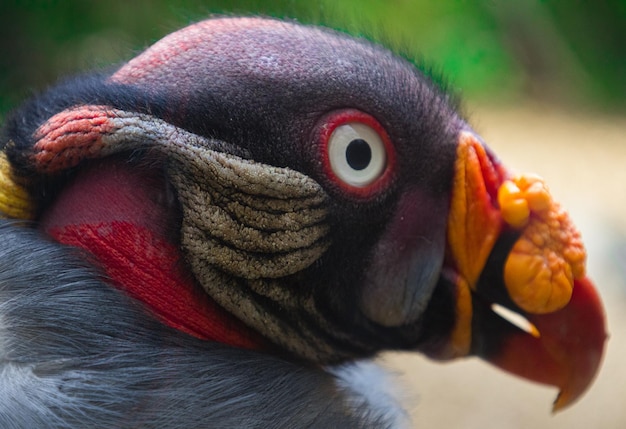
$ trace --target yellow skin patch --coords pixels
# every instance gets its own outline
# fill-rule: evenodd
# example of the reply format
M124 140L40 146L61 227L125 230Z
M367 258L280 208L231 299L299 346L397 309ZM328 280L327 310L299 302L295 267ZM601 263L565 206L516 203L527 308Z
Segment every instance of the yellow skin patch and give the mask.
M483 170L481 166L491 165L485 149L478 139L472 133L464 132L460 136L456 161L450 212L448 219L448 240L453 258L456 262L460 273L470 287L474 288L492 249L501 231L501 215L488 196Z
M456 323L451 335L448 358L452 359L469 355L472 336L471 328L471 324L473 313L471 294L469 285L462 279L457 280L457 291L456 312L457 318Z
M489 197L485 181L485 174L496 175L483 145L473 133L464 132L460 135L456 161L450 212L448 218L448 242L452 255L452 259L456 262L459 274L446 273L452 276L451 280L456 286L456 322L446 349L440 352L439 359L451 359L469 355L472 338L472 320L473 312L471 291L475 288L477 281L502 228L501 215Z
M504 182L498 190L498 201L504 221L512 227L523 230L522 235L515 244L507 259L504 269L504 281L511 299L526 312L537 314L551 313L565 307L570 300L575 280L584 277L586 254L579 231L575 227L566 211L554 201L542 178L532 175L520 175Z
M28 192L14 181L10 164L3 152L0 152L0 218L29 219L33 218L33 206Z

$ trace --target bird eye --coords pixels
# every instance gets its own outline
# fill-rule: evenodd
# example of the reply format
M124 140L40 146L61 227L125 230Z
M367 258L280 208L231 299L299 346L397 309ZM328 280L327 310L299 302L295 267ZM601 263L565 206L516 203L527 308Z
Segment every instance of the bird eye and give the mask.
M389 176L394 159L393 150L388 137L381 125L371 116L357 110L348 110L332 115L324 126L322 135L323 151L327 172L343 188L362 196L367 196L377 189L382 178Z
M363 187L370 184L383 174L387 162L384 143L378 134L367 125L359 123L350 123L337 127L329 138L328 147L328 155L331 168L338 178L350 185L358 187Z

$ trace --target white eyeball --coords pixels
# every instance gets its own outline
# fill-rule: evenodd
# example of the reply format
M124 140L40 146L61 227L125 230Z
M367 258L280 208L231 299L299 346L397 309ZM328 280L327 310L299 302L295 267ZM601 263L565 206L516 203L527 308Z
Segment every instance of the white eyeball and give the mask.
M385 145L380 135L371 127L363 123L353 122L337 126L330 136L327 147L330 166L335 175L341 180L354 187L365 187L372 183L382 176L387 166L387 157Z

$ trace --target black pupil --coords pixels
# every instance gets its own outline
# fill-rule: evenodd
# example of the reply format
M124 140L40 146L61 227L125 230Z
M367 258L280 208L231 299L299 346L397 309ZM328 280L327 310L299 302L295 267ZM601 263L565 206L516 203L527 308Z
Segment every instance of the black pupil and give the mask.
M349 166L355 170L362 170L366 168L370 163L372 158L372 154L370 146L365 140L361 139L355 139L350 142L347 147L346 152L346 159Z

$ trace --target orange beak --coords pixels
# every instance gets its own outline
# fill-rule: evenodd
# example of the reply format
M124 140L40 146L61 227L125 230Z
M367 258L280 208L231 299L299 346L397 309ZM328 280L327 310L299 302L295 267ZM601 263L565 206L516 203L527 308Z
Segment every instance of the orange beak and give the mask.
M475 134L465 131L460 136L455 167L454 185L448 222L448 247L447 264L454 274L447 274L456 289L456 323L446 348L434 357L443 358L476 355L507 371L534 381L559 387L560 391L553 410L559 410L575 401L590 385L600 365L606 338L605 317L601 302L591 282L585 275L585 251L579 234L565 211L554 201L542 180L534 175L512 176L487 150ZM504 314L508 309L514 316Z

